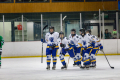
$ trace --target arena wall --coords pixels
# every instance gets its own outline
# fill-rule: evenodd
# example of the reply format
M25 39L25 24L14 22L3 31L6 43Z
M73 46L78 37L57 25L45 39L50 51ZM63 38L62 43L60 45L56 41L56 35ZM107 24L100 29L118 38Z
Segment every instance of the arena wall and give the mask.
M51 2L43 3L14 3L16 2L12 3L0 3L0 13L27 13L42 12L73 12L88 11L99 11L99 9L103 10L103 3L104 5L104 10L118 10L118 1L112 1L96 2L52 2L52 0L49 1ZM111 6L113 7L110 7Z
M35 41L31 42L5 42L4 46L3 47L2 59L3 58L17 57L15 58L19 57L40 57L42 52L41 49L42 51L42 43L39 41ZM120 39L105 39L100 41L102 42L102 43L104 47L104 52L108 55L119 55L120 53ZM45 57L46 47L47 46L45 42L43 45L43 54ZM102 55L102 53L103 52L99 51L98 55ZM62 48L60 48L58 52L58 56L59 55L60 49Z

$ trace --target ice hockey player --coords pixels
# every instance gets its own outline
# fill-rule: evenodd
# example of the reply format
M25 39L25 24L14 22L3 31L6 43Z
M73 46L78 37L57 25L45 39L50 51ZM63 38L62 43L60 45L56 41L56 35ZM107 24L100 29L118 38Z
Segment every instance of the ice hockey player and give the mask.
M70 45L69 46L73 48L75 53L75 57L77 58L77 61L74 62L73 66L78 65L80 68L81 64L82 58L80 54L81 49L82 45L78 35L76 34L76 30L75 29L71 29L71 34L69 35Z
M96 59L95 54L96 56L100 48L101 52L103 49L103 47L99 39L94 35L92 35L92 37L94 41L92 47L93 45L93 49L91 53L90 58L91 63L90 67L95 68L96 66Z
M58 32L54 32L54 27L50 26L49 29L49 33L46 33L45 38L46 43L47 42L46 54L47 58L47 68L45 69L50 70L51 54L52 55L53 61L53 65L52 69L55 70L56 66L57 58L56 59L57 52L59 48L58 44L57 43L57 38L59 37L59 33Z
M4 43L3 37L1 35L0 38L0 69L1 67L1 59L2 51L2 47Z
M85 29L81 29L79 30L80 36L79 34L79 39L81 39L82 48L81 51L81 56L83 57L84 48L85 50L87 46L86 45L86 40L84 39L85 33Z
M65 36L64 38L64 33L62 31L59 33L59 37L58 40L57 40L60 45L61 48L60 55L59 57L63 66L63 67L60 68L63 69L67 69L67 65L65 61L64 57L66 54L67 52L72 59L73 57L73 59L76 63L77 60L74 53L74 49L73 48L68 46L69 45L70 45L69 41Z
M84 37L84 40L83 45L84 43L83 47L84 45L83 50L84 48L83 53L83 60L84 62L82 67L80 68L84 68L89 69L90 65L90 55L92 51L93 47L92 48L93 43L93 39L89 32L89 30L86 30L86 33Z

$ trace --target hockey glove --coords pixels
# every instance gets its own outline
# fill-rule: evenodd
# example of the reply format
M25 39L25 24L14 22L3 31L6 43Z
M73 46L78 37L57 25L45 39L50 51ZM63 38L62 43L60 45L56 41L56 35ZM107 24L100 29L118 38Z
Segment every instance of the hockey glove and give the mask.
M100 46L100 51L103 51L103 46Z
M63 47L64 49L65 45L65 44L60 43L60 47Z
M92 47L95 47L95 41L92 41L91 44Z
M43 39L41 39L41 42L43 42Z
M41 39L41 42L46 43L45 39Z
M50 47L53 49L57 46L54 44Z

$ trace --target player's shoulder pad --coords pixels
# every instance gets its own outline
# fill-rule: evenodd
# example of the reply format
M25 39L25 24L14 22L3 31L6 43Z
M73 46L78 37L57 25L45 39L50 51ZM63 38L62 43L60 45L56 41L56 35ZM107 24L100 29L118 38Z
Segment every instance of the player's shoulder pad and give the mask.
M71 38L71 34L70 33L69 38Z
M94 34L93 36L92 34L92 38L95 38Z
M80 38L79 37L76 33L76 38Z
M54 32L56 34L60 34L58 32Z
M79 38L79 36L76 36L76 38Z
M89 34L88 32L88 36L92 36Z
M57 42L60 42L62 40L59 38L57 38Z
M65 37L66 40L69 40L67 39L69 38Z

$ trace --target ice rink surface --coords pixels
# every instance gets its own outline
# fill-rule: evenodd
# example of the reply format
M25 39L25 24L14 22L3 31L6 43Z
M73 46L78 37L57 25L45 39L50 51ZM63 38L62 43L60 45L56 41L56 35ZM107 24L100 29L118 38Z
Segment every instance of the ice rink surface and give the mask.
M66 70L61 70L61 67L62 65L59 59L60 58L56 58L58 59L57 66L56 70L51 70L47 71L46 68L46 58L44 58L44 62L42 64L41 62L41 58L14 58L2 59L2 66L0 70L0 80L120 80L120 56L107 56L109 61L110 61L110 64L115 67L115 69L111 69L108 64L104 56L97 56L97 65L96 69L84 70L82 70L78 67L73 67L73 61L70 57L70 61L68 65L68 69ZM68 62L68 57L65 57L66 62ZM51 66L52 68L52 63Z

